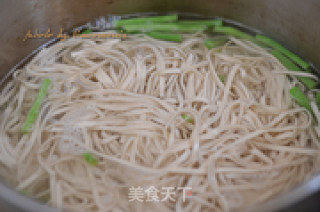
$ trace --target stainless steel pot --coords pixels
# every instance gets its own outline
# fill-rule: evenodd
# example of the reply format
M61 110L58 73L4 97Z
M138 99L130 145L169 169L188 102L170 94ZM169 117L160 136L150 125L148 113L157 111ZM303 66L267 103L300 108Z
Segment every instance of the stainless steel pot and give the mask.
M16 64L23 58L39 46L48 41L44 39L29 39L23 43L23 38L29 29L33 30L37 28L43 32L49 28L56 33L62 28L66 31L100 16L111 14L122 14L148 12L173 12L194 13L204 15L219 16L239 22L260 30L273 37L288 47L320 68L320 0L314 0L259 0L196 0L155 0L151 1L145 0L72 0L65 1L61 0L0 0L0 24L1 28L0 39L0 79ZM58 211L20 195L0 182L0 211L31 211L35 212ZM279 209L291 204L311 194L320 189L320 173L308 182L289 192L273 199L259 207L259 211Z

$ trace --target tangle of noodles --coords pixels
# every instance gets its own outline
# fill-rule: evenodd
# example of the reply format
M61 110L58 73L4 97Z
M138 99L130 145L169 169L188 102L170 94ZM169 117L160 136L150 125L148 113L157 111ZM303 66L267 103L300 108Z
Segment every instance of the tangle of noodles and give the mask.
M319 130L310 112L296 104L289 93L290 88L297 86L307 91L294 76L302 74L289 71L265 49L261 48L250 42L233 38L223 46L209 50L204 45L205 34L186 35L182 43L159 41L143 35L130 35L126 40L112 39L91 39L71 38L44 49L24 67L14 73L13 78L1 91L0 105L5 105L0 114L0 159L2 176L19 191L27 191L30 196L40 199L47 197L50 205L72 211L226 211L240 210L265 201L275 195L291 189L314 174L320 167L320 147L318 139ZM131 186L145 189L153 186L161 192L162 187L175 187L175 201L129 201L128 194ZM45 77L53 81L31 132L27 134L21 133L21 128ZM96 166L88 164L81 154L88 152L93 154L100 160ZM185 197L179 187L192 187L192 195ZM186 114L194 120L189 123L181 117ZM315 117L320 117L318 110Z

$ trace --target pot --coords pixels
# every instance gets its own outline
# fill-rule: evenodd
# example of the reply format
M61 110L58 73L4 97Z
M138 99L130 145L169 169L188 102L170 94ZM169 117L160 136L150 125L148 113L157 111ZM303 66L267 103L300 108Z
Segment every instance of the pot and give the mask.
M100 16L111 14L127 14L147 12L165 13L174 12L196 14L207 16L217 16L236 21L261 31L284 44L291 50L298 53L301 57L314 64L316 68L320 68L320 0L270 0L266 1L248 0L244 1L234 0L179 0L155 0L151 1L143 0L95 0L91 1L85 0L71 0L67 1L59 0L52 1L48 0L31 0L27 1L19 0L0 0L0 25L2 30L0 36L0 79L4 77L16 64L37 48L48 41L48 39L30 39L23 41L28 30L37 30L44 33L49 29L53 32L68 31ZM53 212L57 210L21 195L7 186L4 182L0 182L0 205L1 211L14 211ZM253 210L266 211L283 209L320 190L320 173L307 182L290 191L275 198Z

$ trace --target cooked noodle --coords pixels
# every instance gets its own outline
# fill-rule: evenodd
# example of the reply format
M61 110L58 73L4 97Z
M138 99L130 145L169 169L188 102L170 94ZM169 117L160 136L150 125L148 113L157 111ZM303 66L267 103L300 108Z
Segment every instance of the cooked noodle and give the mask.
M233 38L222 47L209 50L203 44L204 34L186 35L182 44L155 40L141 35L131 35L126 40L110 39L99 40L72 38L44 49L27 65L14 73L13 80L6 84L0 97L0 105L7 105L0 111L0 159L2 166L1 172L5 179L20 191L27 190L30 195L39 199L49 197L49 204L56 207L76 211L82 210L89 211L218 211L239 210L265 201L277 194L292 188L307 179L320 169L318 130L310 112L295 104L289 93L290 88L296 85L303 87L296 78L297 73L291 73L275 58L265 50L250 42ZM192 195L183 201L182 191L176 190L175 201L142 202L128 200L128 190L131 186L146 188L153 186L159 190L164 187L192 187ZM31 132L27 134L21 133L21 127L45 77L52 80L48 94ZM86 151L98 156L99 162L97 166L89 165L82 156ZM181 117L185 114L193 118L191 124ZM220 76L225 76L225 82L220 81ZM318 110L316 116L320 121Z

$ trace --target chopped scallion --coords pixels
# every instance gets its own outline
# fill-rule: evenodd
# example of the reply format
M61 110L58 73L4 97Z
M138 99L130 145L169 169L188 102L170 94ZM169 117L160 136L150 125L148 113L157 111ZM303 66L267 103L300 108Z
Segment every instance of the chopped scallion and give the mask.
M97 165L99 161L98 159L94 154L90 153L85 153L82 155L85 160L91 165L95 166Z
M219 33L225 34L230 36L234 36L239 38L246 39L251 41L256 42L256 39L251 35L247 33L243 32L236 28L228 26L216 26L213 30L214 32Z
M307 97L299 88L295 86L296 87L291 88L290 91L291 96L292 96L299 105L305 108L311 112L312 114L312 109L309 101Z
M190 20L180 21L176 22L179 24L183 24L192 25L190 24L199 25L206 25L208 27L218 26L222 26L223 23L221 19L215 19L213 20Z
M35 101L30 109L25 122L22 127L22 132L24 133L28 133L31 128L33 124L37 118L40 111L40 108L45 97L47 92L47 90L51 82L51 80L47 78L46 78L42 84L41 88Z
M87 29L80 34L89 34L93 32L93 30L89 29Z
M225 81L225 75L219 75L219 77L223 84Z
M316 95L316 102L319 108L320 108L320 93L319 91Z
M154 24L140 24L124 25L122 26L125 31L129 33L138 32L156 32L154 31L161 32L201 32L205 30L207 26L203 25L186 24L168 23L156 23Z
M257 34L256 37L257 40L277 50L286 56L291 60L299 65L304 69L306 70L310 67L309 63L308 63L298 56L274 40L268 37L263 35Z
M228 40L227 38L218 38L220 39L215 39L213 40L207 39L205 42L206 47L209 49L215 48L221 46L225 44Z
M181 42L182 40L182 35L180 34L165 33L153 32L146 32L148 33L144 33L147 34L149 36L154 38L157 39L168 41Z
M303 72L300 68L291 61L279 51L274 49L274 50L271 51L271 53L289 70L292 71ZM307 88L312 89L316 87L318 83L314 80L310 78L306 77L300 77L300 76L296 78L299 79Z
M116 21L116 26L119 27L120 27L124 25L146 24L155 23L161 23L174 22L178 20L178 16L176 14L174 15L159 16L143 17L135 18L123 19Z
M190 116L186 114L182 114L182 118L189 123L193 123L194 121L194 119Z

